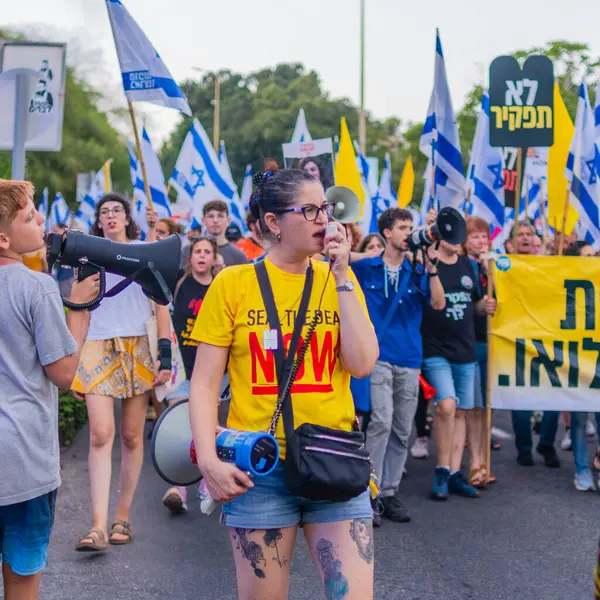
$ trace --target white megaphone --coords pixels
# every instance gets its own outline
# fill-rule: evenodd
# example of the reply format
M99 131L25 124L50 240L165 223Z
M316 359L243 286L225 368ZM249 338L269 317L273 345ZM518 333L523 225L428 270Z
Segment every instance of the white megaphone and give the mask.
M360 217L361 211L360 201L355 192L346 186L337 185L331 187L326 191L325 196L328 203L336 204L335 208L333 218L341 223L351 223L355 221Z

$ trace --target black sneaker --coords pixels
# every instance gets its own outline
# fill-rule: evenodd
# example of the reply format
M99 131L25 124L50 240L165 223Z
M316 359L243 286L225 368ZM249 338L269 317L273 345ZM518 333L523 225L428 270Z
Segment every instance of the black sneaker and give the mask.
M522 466L534 466L534 462L531 451L519 451L517 458L517 463Z
M384 497L380 499L383 506L383 516L394 522L401 523L409 522L411 519L406 509L399 499L394 496Z
M551 468L560 468L561 465L560 460L554 447L555 446L551 446L539 444L536 449L539 454L544 457L545 466Z

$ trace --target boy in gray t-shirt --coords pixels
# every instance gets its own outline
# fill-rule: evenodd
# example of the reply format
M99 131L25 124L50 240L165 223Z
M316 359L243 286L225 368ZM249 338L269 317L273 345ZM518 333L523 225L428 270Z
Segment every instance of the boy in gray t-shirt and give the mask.
M65 323L64 310L56 282L49 275L30 270L22 264L22 254L38 251L43 247L44 219L32 204L33 188L29 182L0 180L0 458L0 559L4 564L4 597L38 598L39 582L46 563L47 549L53 524L56 491L60 484L57 386L68 390L76 372L80 349L85 339L89 322L89 313L70 311ZM98 276L73 285L71 300L78 303L87 302L98 296Z

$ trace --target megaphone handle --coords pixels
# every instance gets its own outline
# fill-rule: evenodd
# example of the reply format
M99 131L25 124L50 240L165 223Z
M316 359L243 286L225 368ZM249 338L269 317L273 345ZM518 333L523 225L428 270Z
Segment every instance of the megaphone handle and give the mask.
M160 271L155 267L154 263L150 261L147 266L155 277L165 297L169 302L173 302L173 297L171 291L168 287Z
M106 289L106 284L105 269L103 268L93 269L85 266L80 268L86 269L82 274L78 272L78 281L81 281L87 277L97 272L99 275L99 292L97 297L93 300L87 303L79 304L74 303L64 298L62 298L63 305L67 308L78 311L83 310L91 311L95 309L99 306L105 295Z

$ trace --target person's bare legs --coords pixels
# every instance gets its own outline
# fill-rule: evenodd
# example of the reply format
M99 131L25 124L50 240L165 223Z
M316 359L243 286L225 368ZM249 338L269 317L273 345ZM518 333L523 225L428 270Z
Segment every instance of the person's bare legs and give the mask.
M236 528L229 527L229 534L235 560L239 600L287 600L288 594L290 566L297 534L297 526L287 528L259 530Z
M470 465L470 470L479 470L485 462L485 444L484 440L485 436L485 426L484 428L486 414L484 409L479 408L475 408L467 412L467 434Z
M356 519L327 523L317 523L305 524L303 529L314 561L320 574L326 600L373 600L374 588L374 548L372 518Z
M452 450L450 460L450 469L451 473L455 473L461 469L462 459L464 452L464 448L466 437L466 415L467 411L461 409L457 409L455 414L454 427L452 446Z
M100 530L106 534L108 529L108 515L112 462L112 451L115 433L114 401L111 397L88 393L85 397L87 407L90 429L90 438L88 464L92 510L92 527Z
M140 476L143 460L143 444L145 419L148 402L148 394L144 393L122 401L121 422L120 430L121 448L120 487L119 501L115 513L115 521L121 521L130 522L130 509ZM127 540L127 535L119 533L111 534L111 539L116 541Z
M435 409L435 414L434 435L436 443L437 466L446 467L451 466L451 459L453 444L455 424L456 406L456 401L452 398L447 398L438 402Z
M41 578L41 572L30 576L20 576L15 573L7 563L2 563L2 569L4 592L4 600L39 600L39 589Z

